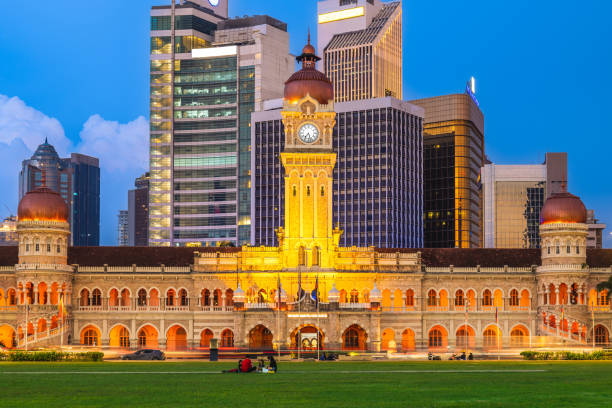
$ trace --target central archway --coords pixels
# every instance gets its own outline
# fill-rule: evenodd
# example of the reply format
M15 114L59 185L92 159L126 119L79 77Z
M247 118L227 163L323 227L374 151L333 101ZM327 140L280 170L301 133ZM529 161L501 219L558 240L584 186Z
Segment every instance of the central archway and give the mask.
M355 324L348 327L344 332L342 336L342 350L354 350L367 351L367 334L361 326Z
M176 351L185 350L188 348L187 341L187 335L186 331L182 326L178 325L174 325L168 329L167 336L167 350L172 351Z
M311 351L322 350L324 349L325 337L323 333L313 325L307 324L294 329L290 336L291 342L290 348L297 351L298 345L301 345L301 350L306 352Z
M260 324L251 329L249 333L248 338L249 350L261 350L261 351L273 349L273 336L271 331L265 326Z
M146 325L139 329L138 334L138 348L158 348L158 333L157 329L150 325Z
M16 344L16 339L15 330L11 326L7 325L2 325L0 328L0 347L13 348Z
M109 346L113 347L126 349L130 347L130 343L129 338L130 338L129 331L125 326L121 325L117 325L110 331L109 336Z

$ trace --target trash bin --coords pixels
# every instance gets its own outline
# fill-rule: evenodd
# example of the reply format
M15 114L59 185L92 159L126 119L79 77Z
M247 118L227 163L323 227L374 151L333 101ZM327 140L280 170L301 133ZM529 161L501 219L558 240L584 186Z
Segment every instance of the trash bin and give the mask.
M218 339L211 339L210 341L209 354L209 360L212 361L218 361Z

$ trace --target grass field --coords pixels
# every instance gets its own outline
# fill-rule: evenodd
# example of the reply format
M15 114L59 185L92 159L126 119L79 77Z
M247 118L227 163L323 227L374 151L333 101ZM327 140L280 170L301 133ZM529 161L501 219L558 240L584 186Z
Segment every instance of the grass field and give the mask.
M279 374L219 374L222 369L234 368L234 363L180 362L107 362L101 363L0 363L0 407L60 407L81 406L150 407L189 406L212 407L462 407L612 407L612 362L604 362L367 362L279 363Z

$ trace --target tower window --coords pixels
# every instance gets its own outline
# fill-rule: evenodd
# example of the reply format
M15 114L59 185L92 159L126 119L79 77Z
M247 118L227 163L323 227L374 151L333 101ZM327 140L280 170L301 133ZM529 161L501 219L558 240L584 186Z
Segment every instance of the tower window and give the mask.
M324 186L321 186L321 197L324 197L325 193L325 189Z
M556 248L556 254L560 254L560 246L557 245Z
M310 196L311 192L310 190L310 186L307 186L307 196Z
M549 245L547 248L548 255L552 254L551 253L551 249Z
M294 198L296 196L297 192L296 186L294 185L292 190Z
M576 246L576 254L580 254L580 246Z
M35 245L35 251L38 252L40 251L40 246L37 242Z
M51 253L49 252L51 252L51 245L49 242L47 245L47 252Z

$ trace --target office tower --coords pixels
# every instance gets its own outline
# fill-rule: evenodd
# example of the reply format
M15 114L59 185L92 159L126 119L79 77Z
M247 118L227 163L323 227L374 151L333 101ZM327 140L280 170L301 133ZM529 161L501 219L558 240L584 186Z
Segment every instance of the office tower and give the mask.
M221 0L216 7L213 2L187 2L151 8L151 127L149 244L154 246L213 245L227 241L237 244L248 243L250 236L250 113L261 109L263 100L281 97L285 81L295 67L289 55L289 39L286 24L267 16L227 19L227 0Z
M70 219L71 231L70 240L72 246L99 246L100 214L100 178L99 159L81 154L72 153L70 158L61 159L52 145L46 140L37 149L31 159L23 161L19 179L19 198L21 199L26 193L44 185L60 194L70 208Z
M149 187L150 173L147 173L135 180L135 189L128 191L128 230L129 234L128 243L129 246L148 246L149 204L148 200L149 194Z
M587 247L601 249L603 246L603 231L606 229L607 225L599 222L599 220L595 218L594 210L587 210L587 225L588 229L587 242Z
M129 216L127 210L120 210L118 214L117 235L117 246L129 246Z
M474 96L467 93L441 96L417 100L410 102L425 109L424 132L424 244L426 248L475 248L482 246L482 232L481 195L479 180L480 169L484 164L484 117Z
M344 231L340 239L340 246L372 246L392 248L418 248L423 246L422 195L423 191L422 134L423 109L391 97L368 100L336 103L334 109L337 115L333 135L333 148L338 158L334 169L333 224ZM254 166L252 200L254 219L252 227L252 245L278 246L275 230L284 224L284 176L279 155L284 148L284 128L281 120L280 101L269 101L266 105L267 111L253 113L252 138Z
M9 216L3 220L0 224L0 246L14 246L18 245L17 224L17 216Z
M335 102L341 102L391 96L402 100L402 2L398 1L384 3L379 0L326 0L318 2L318 49L323 55L322 68L333 84Z

